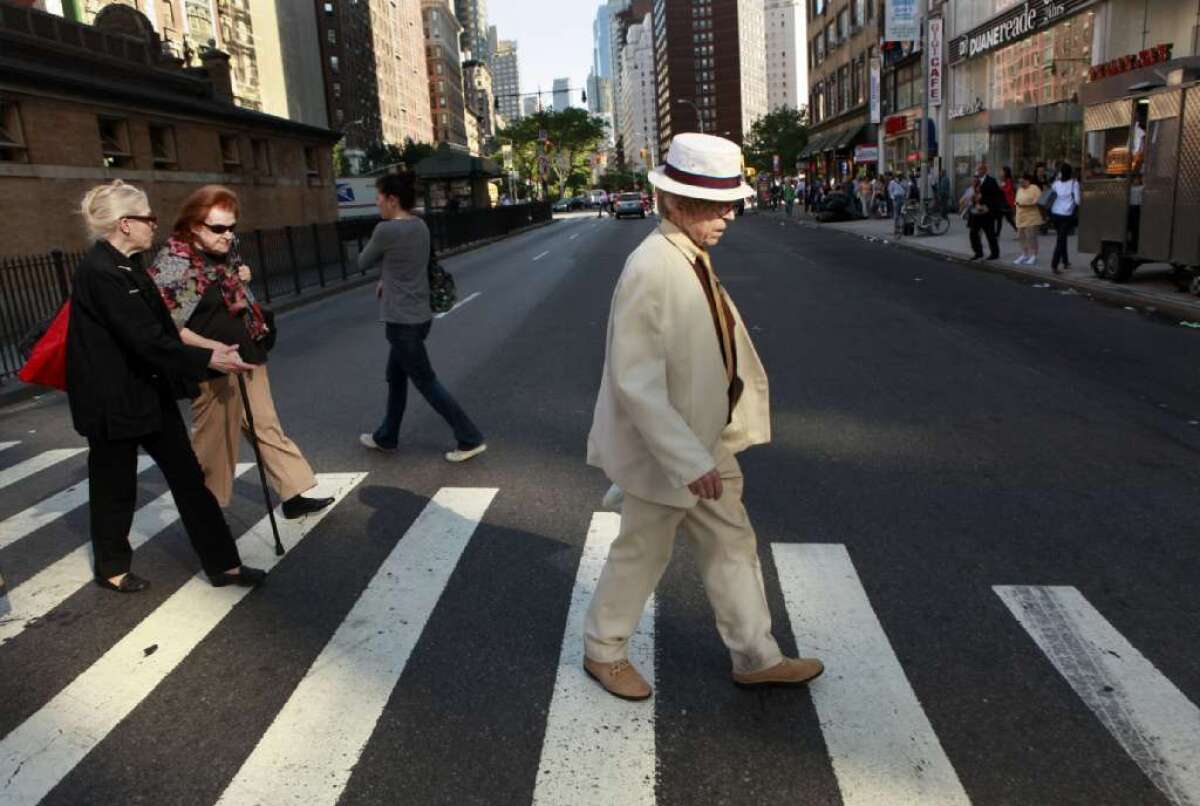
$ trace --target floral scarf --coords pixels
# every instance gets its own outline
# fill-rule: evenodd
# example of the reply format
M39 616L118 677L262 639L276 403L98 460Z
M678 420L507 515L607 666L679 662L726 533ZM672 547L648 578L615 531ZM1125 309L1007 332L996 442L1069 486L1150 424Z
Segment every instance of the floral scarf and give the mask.
M192 315L209 286L217 283L227 309L232 316L242 318L252 339L257 341L265 336L267 331L264 315L249 288L238 277L236 248L231 250L228 259L220 262L213 256L196 249L193 245L171 236L146 272L154 279L163 301L177 325L182 327Z

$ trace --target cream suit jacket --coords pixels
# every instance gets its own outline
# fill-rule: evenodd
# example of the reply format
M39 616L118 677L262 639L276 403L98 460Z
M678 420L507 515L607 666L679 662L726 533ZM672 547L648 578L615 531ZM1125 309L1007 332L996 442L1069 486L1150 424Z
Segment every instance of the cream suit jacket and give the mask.
M738 373L745 388L728 424L728 385L718 336L706 295L692 267L701 250L671 222L664 220L629 256L614 291L607 330L606 357L588 445L588 464L602 468L610 480L632 495L664 505L691 508L698 500L686 486L716 466L723 453L736 453L771 439L767 375L736 307L726 294L734 318Z

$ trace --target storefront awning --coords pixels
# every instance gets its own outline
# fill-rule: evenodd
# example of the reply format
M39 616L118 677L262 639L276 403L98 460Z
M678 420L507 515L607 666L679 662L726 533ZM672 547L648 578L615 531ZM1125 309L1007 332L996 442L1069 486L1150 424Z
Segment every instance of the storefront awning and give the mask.
M801 152L800 156L803 158L814 156L821 153L825 143L836 130L829 130L815 133L811 135L809 140L805 147Z
M838 150L845 148L853 144L862 134L866 128L865 124L854 124L840 130L836 142L832 147Z

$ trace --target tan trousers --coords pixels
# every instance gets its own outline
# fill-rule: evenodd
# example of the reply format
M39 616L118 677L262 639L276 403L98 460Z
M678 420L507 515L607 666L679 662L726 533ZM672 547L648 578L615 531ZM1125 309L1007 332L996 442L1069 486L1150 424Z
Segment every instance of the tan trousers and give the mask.
M752 672L774 666L783 656L771 632L771 622L757 550L756 537L742 502L743 477L736 459L731 455L717 463L723 483L723 496L717 500L700 500L691 510L667 506L624 494L620 532L612 545L585 618L585 649L587 657L600 662L614 662L627 657L627 643L671 558L676 532L681 529L696 547L702 579L716 618L717 630L731 654L735 673Z
M201 393L192 403L193 422L192 444L205 475L205 483L222 507L228 506L232 495L235 467L239 457L242 431L249 439L249 429L236 376L226 376L201 383ZM316 479L310 466L297 447L283 432L273 402L266 366L262 366L243 375L253 415L265 472L269 483L281 500L285 501L316 486Z

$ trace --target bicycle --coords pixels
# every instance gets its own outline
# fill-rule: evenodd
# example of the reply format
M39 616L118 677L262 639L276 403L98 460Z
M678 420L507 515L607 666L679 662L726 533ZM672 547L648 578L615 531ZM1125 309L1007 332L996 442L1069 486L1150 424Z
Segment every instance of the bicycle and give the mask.
M904 225L913 223L913 232L918 235L933 235L938 236L946 234L950 227L950 219L938 204L927 201L909 200L902 207L901 214Z

